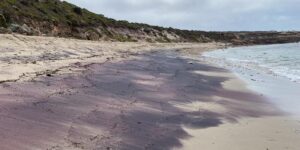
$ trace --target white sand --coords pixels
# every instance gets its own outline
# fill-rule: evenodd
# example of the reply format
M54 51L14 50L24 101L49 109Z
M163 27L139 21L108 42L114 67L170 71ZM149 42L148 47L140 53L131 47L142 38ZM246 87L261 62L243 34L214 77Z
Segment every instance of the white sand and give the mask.
M229 122L224 119L225 123L217 127L213 127L205 129L196 129L187 127L183 127L192 138L184 139L180 142L184 145L180 148L174 148L177 149L192 150L196 149L215 150L219 150L223 149L228 150L282 150L286 149L291 150L298 150L300 146L300 116L292 116L284 115L282 116L255 118L243 118L236 122ZM232 78L223 83L223 87L228 90L244 92L252 92L246 86L245 82L240 80L232 74L222 74L214 72L202 72L202 74L210 75L215 77L219 76L223 77L226 76ZM220 113L228 113L225 108L218 105L206 103L201 106L198 104L190 104L191 106L182 108L191 111L195 111L194 107L198 107L198 109L206 109L213 110ZM269 109L268 106L259 106L251 105L251 102L247 102L239 106L241 107L262 107L259 109Z
M212 150L219 150L223 149L228 150L286 150L284 149L293 150L298 150L300 146L300 117L298 120L292 119L285 117L269 117L265 118L258 118L242 119L237 123L227 123L222 125L218 127L214 127L206 129L202 129L196 130L197 129L184 128L193 138L182 140L183 145L182 149L189 150L199 149Z

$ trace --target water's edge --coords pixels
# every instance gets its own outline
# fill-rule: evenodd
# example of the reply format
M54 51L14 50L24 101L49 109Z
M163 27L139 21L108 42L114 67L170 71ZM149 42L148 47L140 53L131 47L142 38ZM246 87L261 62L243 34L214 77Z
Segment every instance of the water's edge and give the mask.
M247 83L248 88L265 96L269 98L271 102L275 104L284 111L293 115L300 116L300 83L286 76L277 74L277 73L262 65L257 65L257 61L260 60L254 58L256 51L261 51L258 53L267 53L262 49L266 48L268 49L283 46L293 46L294 42L293 44L273 45L261 46L245 47L233 48L217 50L203 53L201 58L205 61L210 63L227 69L231 71ZM238 60L239 56L235 57L228 57L228 55L224 55L229 51L233 51L234 53L231 52L231 55L242 52L243 53L243 57L249 55L254 60ZM276 63L277 60L268 60ZM252 52L248 52L251 50ZM254 56L250 55L254 54ZM300 49L299 52L300 55Z
M218 61L225 62L230 65L241 68L255 70L259 70L259 72L263 72L268 74L272 74L274 76L281 76L290 79L291 81L300 83L300 43L291 43L289 44L263 45L257 46L240 47L225 49L220 49L215 51L204 53L204 56L211 58L215 58Z

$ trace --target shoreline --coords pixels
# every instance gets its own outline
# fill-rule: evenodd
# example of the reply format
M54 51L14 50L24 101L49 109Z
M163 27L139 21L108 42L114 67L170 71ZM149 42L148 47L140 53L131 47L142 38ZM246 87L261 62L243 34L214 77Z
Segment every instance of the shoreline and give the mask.
M247 83L248 88L265 96L272 102L277 105L283 110L287 113L291 113L289 114L299 116L300 114L299 108L300 104L298 98L300 95L298 92L300 89L300 84L297 82L292 80L287 77L277 74L268 68L265 68L257 64L254 65L246 63L234 64L238 62L219 58L214 58L207 56L202 56L202 60L211 64L216 65L220 67L225 68L233 72L234 74ZM270 48L268 45L266 48ZM284 88L282 87L284 84Z
M182 140L183 146L182 148L174 148L174 150L192 150L200 147L204 149L215 150L223 149L238 150L242 149L245 150L261 149L272 150L279 150L286 149L297 150L300 145L298 141L300 140L300 115L293 115L283 111L276 115L257 117L253 116L249 117L241 118L236 122L226 121L222 125L206 129L199 129L191 128L187 126L183 126L184 130L192 137ZM237 76L232 72L226 75L232 79L223 83L224 89L235 91L258 94L266 102L270 102L264 108L260 108L257 110L267 110L273 103L277 110L282 110L276 107L279 105L274 103L269 96L264 95L260 95L258 91L253 88L249 88L249 83L240 77ZM209 75L218 76L225 76L221 74L212 73ZM242 107L253 107L249 104L245 104L245 106L239 105ZM189 109L190 109L198 105L191 105ZM227 112L219 108L223 114ZM238 100L243 100L243 95L240 99ZM258 105L262 105L256 103L254 107ZM211 109L215 107L207 107ZM248 100L254 100L253 98Z
M238 90L242 91L246 89L247 91L256 93L265 98L265 100L275 105L278 109L283 111L281 115L277 116L272 116L253 118L254 117L242 118L237 122L228 122L220 126L211 128L204 130L195 129L187 127L184 127L187 132L193 137L189 139L182 140L183 148L179 148L177 149L191 150L197 147L201 147L205 149L214 150L224 149L237 150L241 149L246 150L258 149L277 150L288 149L297 150L300 145L296 142L300 140L300 120L299 111L297 108L297 103L292 103L298 101L299 94L297 94L300 88L300 85L284 78L276 78L273 76L253 71L237 71L226 65L216 65L219 64L225 64L227 63L215 60L201 59L199 60L201 61L218 67L227 68L238 81L235 83L228 83L224 84L225 89ZM285 90L282 89L282 85L286 86ZM286 97L290 99L285 101ZM263 79L263 83L259 81ZM234 89L230 88L234 86ZM294 108L290 106L296 106Z
M208 149L218 149L225 147L229 149L263 148L271 150L292 144L291 149L300 147L297 120L292 119L263 96L248 89L245 82L226 69L210 65L198 59L199 54L204 51L216 49L225 46L220 43L194 44L170 44L94 42L66 39L4 35L0 35L1 42L0 46L3 50L1 58L1 80L5 81L9 78L22 77L15 82L3 82L0 86L0 149L12 150L23 149L48 149L52 150L71 149L186 149L193 149L201 147ZM276 135L271 143L265 141L270 139L275 133ZM211 134L221 139L210 138ZM253 145L244 145L245 140ZM279 126L271 126L275 124Z

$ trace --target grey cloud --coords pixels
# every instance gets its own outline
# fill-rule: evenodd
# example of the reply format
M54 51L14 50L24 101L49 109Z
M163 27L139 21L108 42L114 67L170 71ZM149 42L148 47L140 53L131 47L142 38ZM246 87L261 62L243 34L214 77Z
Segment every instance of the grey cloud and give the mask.
M138 22L147 23L155 25L168 26L184 29L209 30L300 30L300 0L66 0L70 2L86 8L94 12L103 14L109 17L122 20L128 20L134 22Z

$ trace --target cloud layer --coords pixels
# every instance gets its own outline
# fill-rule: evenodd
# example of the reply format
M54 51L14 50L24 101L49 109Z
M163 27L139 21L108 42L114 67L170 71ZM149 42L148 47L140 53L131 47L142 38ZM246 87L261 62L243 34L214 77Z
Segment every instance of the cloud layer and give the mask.
M169 26L184 29L207 30L214 30L225 31L229 30L233 31L248 30L300 30L300 0L67 0L67 1L95 12L113 18L121 20L127 20L133 22L150 23L148 24L159 25L169 27Z

